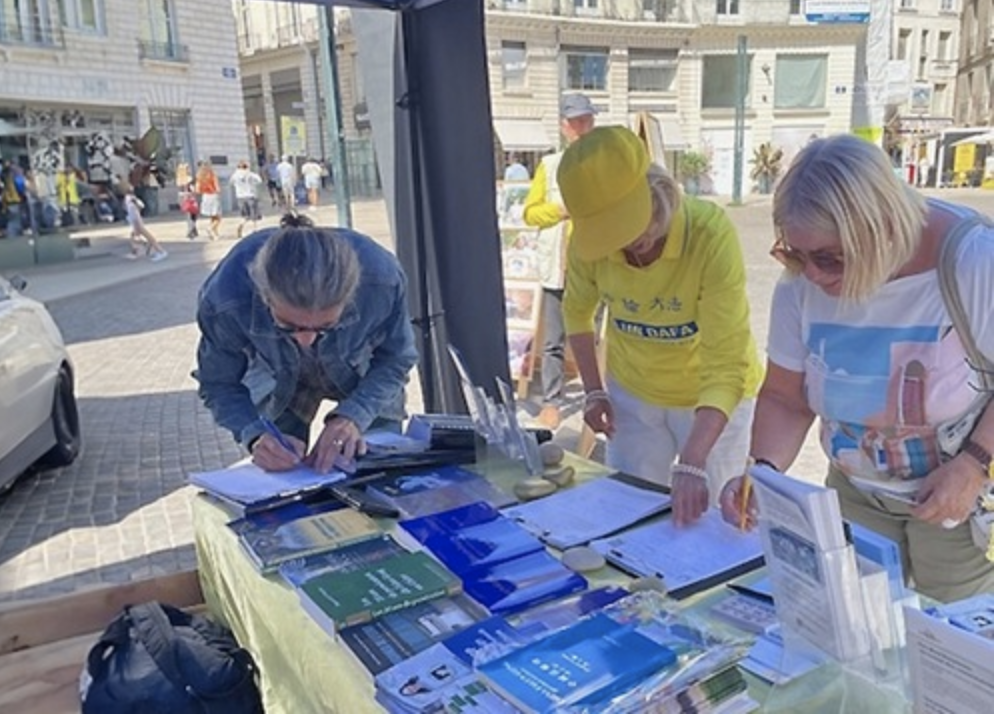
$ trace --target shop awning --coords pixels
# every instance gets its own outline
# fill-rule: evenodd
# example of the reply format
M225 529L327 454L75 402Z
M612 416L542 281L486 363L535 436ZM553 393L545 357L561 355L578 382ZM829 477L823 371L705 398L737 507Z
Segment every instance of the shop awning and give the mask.
M493 126L504 151L546 151L554 148L556 144L549 136L540 120L534 119L493 119Z

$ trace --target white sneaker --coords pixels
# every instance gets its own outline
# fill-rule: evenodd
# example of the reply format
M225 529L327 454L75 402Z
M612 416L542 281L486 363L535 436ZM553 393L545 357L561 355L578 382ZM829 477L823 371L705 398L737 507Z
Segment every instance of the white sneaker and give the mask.
M168 253L164 249L159 251L152 254L150 260L156 262L163 260L168 257Z

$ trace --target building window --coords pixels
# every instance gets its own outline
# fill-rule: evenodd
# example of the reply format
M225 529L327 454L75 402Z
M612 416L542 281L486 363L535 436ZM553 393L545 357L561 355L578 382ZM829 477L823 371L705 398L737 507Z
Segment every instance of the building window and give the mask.
M915 8L915 0L899 0L899 9L906 10L911 10Z
M655 50L631 48L629 54L628 89L633 92L667 92L671 90L676 77L679 50Z
M172 0L139 0L139 39L140 55L145 58L184 61L188 61L188 49L178 43L175 8Z
M718 15L739 15L739 0L717 0L716 11Z
M504 89L523 89L526 85L527 55L526 42L512 41L503 41L501 54L502 60L502 77Z
M901 60L906 60L908 57L908 52L911 34L911 29L900 29L898 35L898 40L897 44L896 59Z
M956 12L956 0L940 0L940 11L945 12Z
M9 42L36 45L52 45L59 44L59 38L53 30L47 0L0 0L0 42Z
M932 99L932 114L936 116L945 116L948 110L946 106L947 98L947 84L935 84Z
M574 8L577 15L585 15L596 14L598 9L598 0L573 0Z
M103 21L103 10L102 3L98 0L59 0L59 7L60 19L63 25L73 29L98 33L104 33L105 29Z
M736 106L737 86L737 55L713 55L703 57L702 109L732 109ZM751 68L752 56L747 60L747 78L746 87L751 87ZM750 105L748 89L745 104Z
M599 92L607 89L608 50L604 48L564 47L562 49L564 68L563 87L568 90L585 91L594 90Z
M799 15L802 13L801 0L790 0L789 7L789 11L790 15Z
M942 61L949 61L949 51L951 36L951 32L947 31L939 33L937 53L937 60Z
M173 174L179 163L184 162L194 166L195 154L192 139L191 117L189 111L183 110L157 109L149 109L150 126L157 128L162 135L166 147L170 150L169 168Z
M816 109L825 107L826 97L828 56L824 54L786 54L777 56L774 83L774 108L779 109Z

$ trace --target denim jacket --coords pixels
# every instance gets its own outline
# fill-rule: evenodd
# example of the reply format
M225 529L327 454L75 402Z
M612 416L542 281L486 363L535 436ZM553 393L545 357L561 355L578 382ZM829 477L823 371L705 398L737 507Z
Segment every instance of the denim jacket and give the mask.
M258 419L261 413L275 419L289 407L298 383L299 355L293 338L278 331L268 308L247 272L253 259L274 229L259 231L240 242L214 270L200 290L197 319L201 331L195 376L200 385L199 394L218 424L230 430L237 441L246 445L265 431ZM357 293L336 326L317 341L316 348L327 379L343 396L333 413L350 419L364 432L377 417L400 420L404 418L404 386L418 357L407 309L405 274L394 256L362 234L341 230L356 252L362 271Z

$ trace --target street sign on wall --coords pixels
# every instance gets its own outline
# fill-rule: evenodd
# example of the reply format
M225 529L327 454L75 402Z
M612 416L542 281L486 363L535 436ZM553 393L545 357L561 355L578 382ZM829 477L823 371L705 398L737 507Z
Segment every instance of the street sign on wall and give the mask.
M867 23L870 18L870 0L804 0L804 12L806 20L813 23Z

